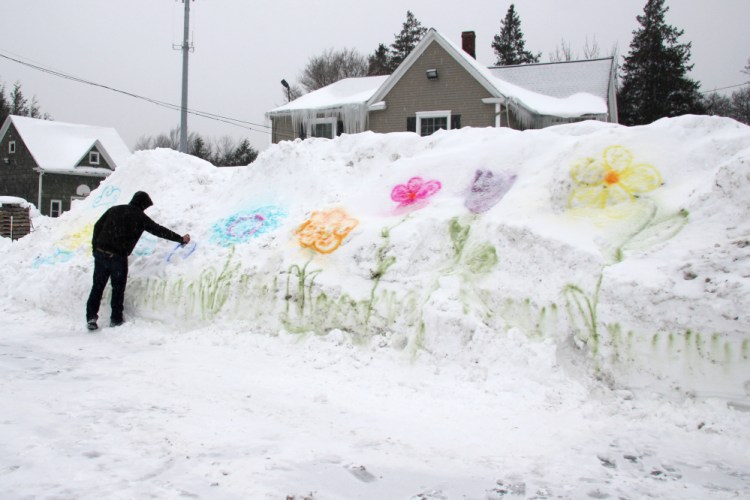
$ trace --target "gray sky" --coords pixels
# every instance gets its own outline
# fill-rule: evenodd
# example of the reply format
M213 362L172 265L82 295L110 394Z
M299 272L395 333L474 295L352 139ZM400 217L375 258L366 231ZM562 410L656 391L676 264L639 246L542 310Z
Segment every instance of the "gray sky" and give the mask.
M459 45L461 31L474 30L477 35L477 61L488 66L496 61L490 45L510 4L514 2L522 24L527 49L541 53L544 62L564 38L580 56L587 39L597 43L602 56L608 55L615 43L621 55L627 54L634 30L646 0L429 0L360 2L355 0L195 0L191 5L191 29L195 50L190 56L189 108L255 123L251 130L191 115L188 128L210 139L228 135L238 139L247 137L258 150L267 148L270 136L264 132L264 112L284 103L281 78L295 83L309 58L329 49L353 48L368 56L380 42L391 45L410 9L424 27L433 27ZM181 43L184 4L178 0L2 0L0 7L0 53L103 85L179 106L181 97L181 52L172 46ZM76 83L0 58L0 80L8 90L19 80L27 97L36 96L43 110L59 121L115 127L132 149L138 137L156 135L178 126L180 113L104 89ZM741 72L750 57L750 36L746 35L750 12L750 0L668 0L667 23L685 31L680 42L692 42L692 78L701 82L702 91L737 85L750 79Z

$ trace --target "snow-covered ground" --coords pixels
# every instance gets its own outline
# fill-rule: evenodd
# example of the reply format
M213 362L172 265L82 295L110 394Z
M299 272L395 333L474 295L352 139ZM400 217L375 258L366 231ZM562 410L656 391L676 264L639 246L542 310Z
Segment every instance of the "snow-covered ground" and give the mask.
M172 151L141 152L59 220L35 217L36 232L16 242L0 241L0 400L0 498L291 498L298 499L739 498L750 497L750 208L750 128L722 118L684 117L631 128L589 122L534 131L463 129L420 138L413 134L365 134L274 145L247 169L220 169ZM127 202L136 190L148 190L155 203L148 215L180 233L190 232L195 243L184 248L145 235L131 258L125 326L88 333L84 327L84 304L91 281L90 233L93 222L112 204ZM100 324L106 325L109 309L104 298Z

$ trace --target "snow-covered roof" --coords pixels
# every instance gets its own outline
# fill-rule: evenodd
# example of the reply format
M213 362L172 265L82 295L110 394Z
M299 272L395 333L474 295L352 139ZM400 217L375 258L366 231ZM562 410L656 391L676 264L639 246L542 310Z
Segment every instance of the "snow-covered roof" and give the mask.
M304 110L322 110L366 104L372 107L383 101L388 93L408 70L412 64L432 42L437 42L460 64L482 84L492 96L502 102L508 102L530 113L563 117L577 117L587 115L599 115L608 113L607 101L612 62L612 58L586 61L489 68L482 65L435 29L431 29L392 75L345 79L305 95L289 103L269 111L267 115L298 114Z
M368 101L387 79L388 75L382 76L359 77L342 79L332 84L304 95L284 105L271 110L268 114L286 114L297 110L316 109L325 109L354 104L362 104Z
M530 64L493 67L489 68L490 73L495 77L507 82L540 94L558 98L565 98L578 93L586 93L606 100L608 95L610 82L610 74L612 67L612 58L552 63Z
M75 168L94 145L114 169L123 164L132 153L114 128L75 124L10 115L0 130L0 138L3 137L12 123L36 162L39 168L46 171L96 174L110 171L106 168L84 167Z
M566 86L575 90L557 95L546 94L518 78L514 80L506 78L489 68L482 65L458 46L434 29L430 29L420 42L383 86L376 93L370 102L380 101L431 43L436 42L483 85L493 97L513 104L535 114L565 117L575 117L593 114L608 114L607 93L590 93L586 87L575 89L575 83L581 79L569 82ZM604 68L597 66L590 71L597 70L609 79L611 64ZM538 72L543 72L554 68L557 63L548 63Z

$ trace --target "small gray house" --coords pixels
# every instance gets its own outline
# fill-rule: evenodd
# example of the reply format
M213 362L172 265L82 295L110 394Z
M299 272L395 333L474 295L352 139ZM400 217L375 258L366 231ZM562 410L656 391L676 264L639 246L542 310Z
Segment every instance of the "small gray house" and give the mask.
M584 120L617 121L615 86L615 66L613 58L568 62L495 67L484 67L474 59L475 36L473 32L463 32L461 49L432 28L392 75L344 79L267 112L272 128L272 142L310 137L333 137L342 133L355 133L367 130L383 133L405 131L412 131L424 136L437 130L467 127L509 127L522 130Z
M111 128L65 123L11 115L7 117L0 130L0 196L13 196L22 198L34 204L43 215L55 217L70 209L72 200L84 198L93 190L113 171L125 162L132 153L117 132Z

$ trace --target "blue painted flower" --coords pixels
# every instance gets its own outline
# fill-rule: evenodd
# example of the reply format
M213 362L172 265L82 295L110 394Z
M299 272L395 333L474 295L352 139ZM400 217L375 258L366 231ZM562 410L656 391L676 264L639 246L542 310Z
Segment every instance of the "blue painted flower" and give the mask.
M211 242L226 247L247 242L277 228L287 213L278 206L267 205L254 209L239 212L218 222L212 226L212 233Z

